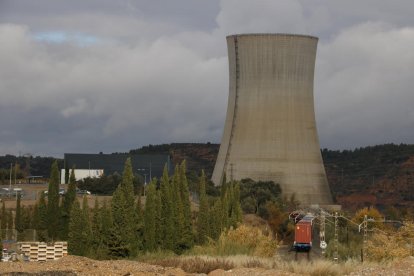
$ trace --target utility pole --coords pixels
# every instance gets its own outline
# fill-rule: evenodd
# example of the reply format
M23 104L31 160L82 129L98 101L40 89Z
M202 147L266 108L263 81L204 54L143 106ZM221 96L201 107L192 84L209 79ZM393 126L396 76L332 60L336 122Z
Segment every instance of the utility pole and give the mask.
M14 185L18 184L17 183L16 181L18 180L16 180L17 176L17 162L15 163L14 178Z
M364 215L363 228L363 245L362 260L366 259L366 254L367 238L367 234L368 230L367 223L367 215Z
M334 261L337 262L338 262L339 258L338 249L338 212L335 212L334 219L334 244L335 242L334 247L335 251L334 252Z
M325 239L325 214L323 210L321 210L320 219L320 247L322 250L322 255L325 255L325 250L327 246Z

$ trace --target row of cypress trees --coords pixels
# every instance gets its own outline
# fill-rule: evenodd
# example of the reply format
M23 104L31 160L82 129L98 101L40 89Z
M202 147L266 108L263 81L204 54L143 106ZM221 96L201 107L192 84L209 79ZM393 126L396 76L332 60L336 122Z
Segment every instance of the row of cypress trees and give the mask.
M204 244L209 238L217 239L222 231L231 227L236 227L242 219L242 213L239 200L240 196L239 183L227 183L223 180L220 198L209 198L206 194L206 178L204 172L201 173L199 185L199 212L192 212L186 172L186 165L185 161L176 166L174 173L170 178L166 166L160 180L153 178L146 188L146 198L143 211L140 196L134 196L133 179L133 172L130 159L126 160L122 180L114 193L111 202L104 201L101 205L96 199L94 208L90 209L88 205L87 197L83 197L82 206L76 198L76 184L74 172L71 172L66 196L59 200L59 177L57 163L53 163L47 196L43 193L32 211L28 213L31 218L30 226L26 225L21 228L32 227L37 230L38 238L43 241L68 240L70 254L89 256L99 258L120 258L133 257L144 251L169 250L179 254L196 244ZM16 230L22 218L20 207L20 199L18 199L15 217L15 224ZM4 223L14 224L10 221L11 213L3 216L3 210L0 225Z

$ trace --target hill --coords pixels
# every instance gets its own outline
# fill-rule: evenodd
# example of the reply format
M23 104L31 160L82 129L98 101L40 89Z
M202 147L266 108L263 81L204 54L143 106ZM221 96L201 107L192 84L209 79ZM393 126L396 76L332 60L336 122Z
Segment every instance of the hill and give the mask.
M353 150L333 150L325 149L321 151L329 183L335 202L342 205L348 209L354 209L366 206L374 205L383 210L389 206L414 208L414 150L414 145L400 144L386 144L357 148ZM139 154L170 154L174 165L185 159L187 163L187 168L192 177L196 177L203 168L206 173L207 177L211 177L220 144L204 143L171 143L173 144L151 145L131 150L130 153ZM18 163L21 171L34 175L41 175L48 176L53 157L18 157L7 155L0 157L0 180L7 182L10 163Z
M219 150L220 144L205 143L171 143L173 144L151 145L145 146L141 148L132 150L129 152L132 154L170 154L173 164L179 164L185 159L187 163L187 170L195 172L198 174L204 168L207 177L210 177L212 174L217 156Z
M400 144L386 144L357 148L353 150L333 150L325 149L321 151L324 162L328 180L335 202L348 209L354 209L366 206L374 205L384 210L387 206L404 207L414 207L414 185L414 145ZM172 143L174 144L150 145L131 151L131 153L169 153L172 157L174 163L187 159L188 170L198 173L201 169L205 170L207 175L211 176L219 148L219 144Z

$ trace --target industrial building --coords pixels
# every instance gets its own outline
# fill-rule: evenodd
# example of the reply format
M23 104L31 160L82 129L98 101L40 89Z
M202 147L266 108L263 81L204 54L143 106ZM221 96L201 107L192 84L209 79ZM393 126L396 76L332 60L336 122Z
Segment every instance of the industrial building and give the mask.
M162 175L165 164L166 165L170 175L172 171L171 161L169 155L152 155L130 154L90 154L64 153L64 160L65 168L70 169L75 167L75 177L79 180L88 177L98 177L104 174L109 175L116 173L122 175L126 159L130 157L134 174L139 174L149 182L150 179L154 177L160 178ZM64 179L65 175L64 170L61 174L61 179L62 183L65 183Z
M227 115L221 144L212 179L216 186L220 184L224 174L230 179L238 180L248 178L258 181L273 181L280 184L283 194L290 197L293 193L302 204L333 204L322 160L315 119L313 92L315 61L318 38L304 35L278 34L242 34L227 36L229 67L229 91Z

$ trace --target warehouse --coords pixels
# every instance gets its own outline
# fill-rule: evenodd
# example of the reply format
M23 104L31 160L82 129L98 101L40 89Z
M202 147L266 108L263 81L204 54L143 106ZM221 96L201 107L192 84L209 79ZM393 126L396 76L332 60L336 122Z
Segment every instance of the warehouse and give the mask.
M132 167L134 174L138 174L145 178L148 182L153 177L161 178L165 164L166 165L170 175L172 167L169 155L156 155L126 154L90 154L68 153L64 153L64 165L67 170L75 167L75 177L79 180L88 177L98 177L104 174L109 175L117 173L122 175L126 158L131 157ZM66 183L64 169L61 175L61 179L62 183Z

